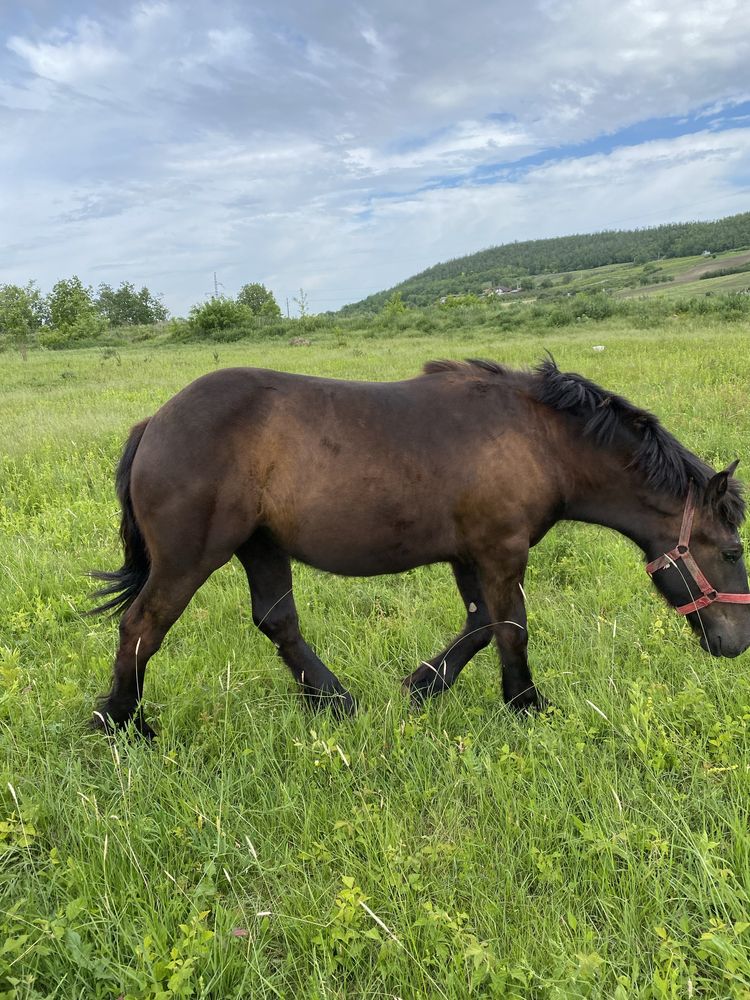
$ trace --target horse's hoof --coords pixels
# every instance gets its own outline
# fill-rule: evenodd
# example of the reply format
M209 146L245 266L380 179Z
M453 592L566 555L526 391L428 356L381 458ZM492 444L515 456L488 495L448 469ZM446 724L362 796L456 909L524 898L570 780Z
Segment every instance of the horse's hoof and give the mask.
M124 722L115 722L112 717L101 711L95 711L89 722L89 729L110 736L115 735L118 731L125 730L132 724L133 729L138 736L150 742L156 738L156 734L140 713L131 719Z
M422 684L411 686L405 682L402 686L403 690L408 694L410 708L415 711L420 711L424 709L428 701L437 695L442 694L445 689L434 685Z
M508 708L519 715L529 715L546 711L553 707L548 699L536 692L530 693L525 692L506 702Z
M429 664L425 663L402 681L402 688L410 697L411 707L418 710L424 707L425 703L428 699L440 694L449 689L442 675Z
M157 738L157 734L155 732L142 716L142 714L133 720L133 725L138 735L149 742L153 741Z
M104 714L96 710L88 722L88 729L92 732L100 732L110 736L114 732L114 728L108 718L104 716Z
M357 708L356 700L348 691L341 694L334 695L331 699L331 708L336 718L341 719L356 716Z
M402 690L409 696L409 707L415 711L421 711L425 706L426 702L430 696L430 692L425 689L416 686L412 687L405 681L402 685Z
M304 693L308 704L313 711L319 711L325 709L330 711L337 720L355 716L357 709L356 701L349 692L342 690L340 691L308 691Z

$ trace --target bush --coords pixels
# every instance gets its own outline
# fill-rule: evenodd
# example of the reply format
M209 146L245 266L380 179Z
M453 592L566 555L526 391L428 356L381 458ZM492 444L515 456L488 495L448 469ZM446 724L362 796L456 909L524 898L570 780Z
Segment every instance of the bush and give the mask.
M628 319L639 329L651 329L662 325L673 311L673 307L669 301L663 298L656 298L652 297L647 299L638 299L627 302L624 307Z
M576 318L571 301L569 300L562 304L557 305L547 311L546 315L547 325L554 327L562 327L570 324L574 322Z
M438 323L433 313L424 311L416 315L413 321L413 325L416 330L425 333L433 333L438 327Z
M285 321L287 324L291 322L299 325L299 329L305 333L317 330L328 329L332 329L335 324L333 314L327 313L320 313L318 314L309 314L290 321ZM284 329L289 333L289 325Z
M379 314L381 324L389 327L394 325L398 318L399 319L406 309L401 292L399 291L393 293L385 303Z
M95 312L87 314L83 314L71 322L59 327L44 328L39 335L39 343L43 346L51 348L63 348L71 346L81 346L90 342L96 342L108 331L109 327L107 320Z
M573 312L576 318L587 318L595 320L601 320L613 316L618 310L617 303L609 296L601 292L590 294L580 294L571 299Z
M212 338L218 333L227 331L233 328L252 323L253 313L249 307L226 297L215 297L201 304L193 306L190 311L189 322L194 332L199 336Z
M448 295L439 304L441 309L454 309L478 305L480 304L480 299L474 294L468 293L460 295Z
M750 264L742 264L744 265L733 266L712 270L699 275L699 280L711 279L712 278L732 275L740 273L750 272Z

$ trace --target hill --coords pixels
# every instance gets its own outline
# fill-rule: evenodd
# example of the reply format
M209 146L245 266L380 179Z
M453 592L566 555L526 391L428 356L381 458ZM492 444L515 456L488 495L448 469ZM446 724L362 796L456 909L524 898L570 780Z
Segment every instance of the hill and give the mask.
M516 242L486 249L473 254L435 265L386 290L340 309L341 315L378 311L392 294L399 292L407 306L426 306L447 295L480 294L488 287L524 287L529 290L544 284L533 277L557 275L561 284L572 281L570 273L621 265L648 266L649 262L700 256L706 251L713 254L750 247L750 211L709 222L684 222L626 231L612 230L547 239ZM620 287L644 285L639 274L634 282L617 281Z

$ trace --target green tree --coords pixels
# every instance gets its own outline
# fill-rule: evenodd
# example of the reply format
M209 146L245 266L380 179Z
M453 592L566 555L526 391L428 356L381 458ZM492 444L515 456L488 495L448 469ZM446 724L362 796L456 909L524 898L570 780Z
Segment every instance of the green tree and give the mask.
M406 311L406 307L403 301L402 295L400 291L395 291L386 302L381 310L380 314L384 321L389 325L395 322L397 316Z
M99 285L96 305L99 311L113 326L136 325L146 325L165 321L168 317L168 311L158 298L152 294L146 286L137 291L131 283L123 281L117 290L105 283Z
M209 337L226 330L237 327L250 320L252 316L249 307L229 298L219 296L193 306L190 311L189 322L194 331L200 335Z
M281 310L274 297L273 293L260 283L250 283L242 286L236 298L236 302L250 309L253 315L259 316L276 317L281 316Z
M98 311L91 287L84 286L79 277L74 275L71 279L62 279L55 284L46 301L52 332L44 336L44 342L51 346L68 342L92 339L101 335L107 328L107 321Z
M33 281L24 286L5 284L0 287L0 345L15 346L25 358L28 345L35 337L44 320L44 303L39 290Z

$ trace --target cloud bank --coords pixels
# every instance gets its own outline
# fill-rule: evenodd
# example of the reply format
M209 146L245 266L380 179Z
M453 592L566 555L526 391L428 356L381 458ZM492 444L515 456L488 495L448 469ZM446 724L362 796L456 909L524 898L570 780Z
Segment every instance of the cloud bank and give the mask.
M332 309L396 282L437 261L510 240L722 216L750 205L750 30L740 2L703 0L629 1L605 9L591 0L542 0L523 6L479 0L463 10L442 1L404 6L381 0L366 7L286 0L255 3L131 2L58 4L35 0L0 13L0 282L36 279L45 287L75 271L87 282L146 282L179 315L211 290L214 270L230 295L245 281L264 281L284 304L304 288L314 310Z

